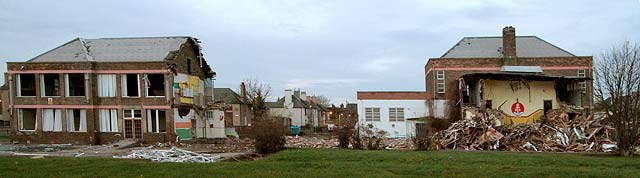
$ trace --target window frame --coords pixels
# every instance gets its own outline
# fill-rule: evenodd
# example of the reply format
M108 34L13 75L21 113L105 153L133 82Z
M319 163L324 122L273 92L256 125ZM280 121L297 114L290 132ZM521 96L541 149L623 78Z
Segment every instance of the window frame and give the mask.
M99 127L97 128L98 132L107 133L118 133L121 131L120 124L118 116L118 109L112 108L106 108L104 109L98 109L98 117ZM110 126L108 131L103 131L102 128L103 128L102 123L102 116L101 112L102 110L106 110L109 111L109 124ZM117 112L115 114L111 114L113 113L111 111ZM116 126L114 130L114 128L113 123ZM113 119L115 119L115 124L113 121ZM115 118L113 117L114 115L115 117Z
M117 97L117 75L115 74L97 74L96 77L97 85L98 89L97 97L100 98L110 98ZM105 86L101 86L105 83L108 83L106 82L102 82L101 79L102 77L100 76L110 76L111 79L112 77L112 82L110 82L111 86L112 86L111 90L113 91L113 96L105 96L101 94L106 92L103 91ZM108 90L107 93L109 93Z
M19 97L35 97L37 96L37 92L35 92L37 85L36 87L37 83L36 79L36 74L16 74L16 96ZM33 95L23 95L22 90L22 76L24 75L33 75L34 79L33 84L33 91L34 89Z
M147 133L162 133L166 133L167 128L166 127L166 123L167 123L166 119L167 115L167 111L162 109L148 109L147 112ZM160 130L161 126L160 122L161 118L160 116L160 112L164 112L164 131L162 132ZM153 119L155 118L155 122L152 121L154 121Z
M41 96L44 97L60 97L60 82L61 84L60 78L60 74L58 73L45 73L40 75L40 82ZM47 85L45 83L45 75L51 75L51 74L59 76L57 77L58 83L56 95L46 95L46 87Z
M87 74L83 73L66 73L65 75L64 73L65 79L65 97L86 97L87 95L87 88L88 90L87 84L86 77L87 79ZM84 86L84 95L80 96L71 96L70 89L71 85L70 84L69 75L73 75L75 74L82 74L83 76L83 80L82 82Z
M66 112L67 131L70 132L87 132L87 119L86 114L87 110L85 109L66 109L67 114ZM77 129L78 131L70 129L70 121L73 121L74 125L74 129L75 127L75 113L73 114L69 114L70 112L72 113L76 110L78 110L78 118L79 118L78 122L78 127ZM84 114L84 127L83 127L82 123L82 117ZM72 115L74 115L73 119L69 117ZM80 129L82 128L84 128L84 130Z
M141 97L141 90L140 74L122 74L121 77L121 87L122 97L129 98L137 98ZM127 91L129 88L130 87L126 84L129 82L128 75L135 75L137 91L137 96L130 96L129 92Z
M161 98L166 96L167 94L167 89L166 85L165 77L163 73L153 73L149 74L145 74L145 77L143 78L145 81L145 97L154 98ZM162 76L163 90L163 94L161 95L150 95L150 88L151 82L149 79L149 75L160 75Z
M577 72L577 76L580 78L586 78L586 69L578 69ZM579 89L582 91L586 91L587 85L586 87L586 83L584 80L583 82L579 82L578 85L579 85Z
M437 71L436 72L436 92L439 93L445 93L446 89L445 76L445 71L443 70L439 70Z
M37 113L37 109L25 108L19 108L17 109L18 125L18 130L21 132L35 132L37 129L38 131L38 125L37 118L38 120ZM32 130L27 130L23 129L24 127L24 110L33 110L34 112L34 129Z
M369 122L373 122L380 121L380 109L379 107L375 108L373 107L369 107L371 108L365 108L365 121Z
M392 122L404 122L405 120L404 112L404 108L389 108L389 121ZM393 121L392 119L393 117ZM402 117L399 117L400 116Z

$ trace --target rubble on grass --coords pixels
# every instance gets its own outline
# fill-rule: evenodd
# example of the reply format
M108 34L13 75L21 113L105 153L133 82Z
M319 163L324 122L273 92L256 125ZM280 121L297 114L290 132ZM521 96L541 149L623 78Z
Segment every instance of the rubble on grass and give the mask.
M141 150L135 150L130 154L126 156L113 156L113 158L118 158L141 159L149 159L153 161L160 162L182 162L205 163L212 163L216 162L222 158L219 155L201 154L181 149L174 147L170 148L172 149L166 150L153 150L149 149Z
M492 150L509 151L542 152L610 152L615 150L615 142L612 141L609 136L614 129L603 121L605 119L604 115L600 114L585 116L579 114L574 118L569 118L571 114L579 113L579 108L562 104L561 109L550 110L547 115L534 123L526 124L520 124L502 125L502 116L498 110L489 109L483 110L476 108L467 107L463 109L467 115L471 113L471 116L453 123L448 129L437 132L434 136L435 143L437 149L470 150Z

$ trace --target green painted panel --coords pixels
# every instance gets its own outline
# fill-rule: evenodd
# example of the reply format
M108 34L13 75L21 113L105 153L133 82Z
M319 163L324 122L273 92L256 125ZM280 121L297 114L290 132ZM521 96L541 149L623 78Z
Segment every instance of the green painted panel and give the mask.
M176 129L176 132L180 139L183 140L187 140L192 139L192 134L190 129Z

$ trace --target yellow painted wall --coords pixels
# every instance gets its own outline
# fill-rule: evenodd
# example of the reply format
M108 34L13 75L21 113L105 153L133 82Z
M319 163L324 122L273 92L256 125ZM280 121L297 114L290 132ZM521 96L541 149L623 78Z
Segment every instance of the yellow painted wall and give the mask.
M511 89L511 82L517 82L515 81L484 80L483 98L486 100L492 100L492 108L497 109L504 102L505 104L500 108L505 116L505 124L518 123L530 123L540 118L544 114L542 110L544 109L544 100L552 100L552 109L558 109L558 104L556 99L555 82L551 81L538 81L528 82L530 89L521 84L519 89L515 91ZM516 102L516 98L523 104L525 109L523 114L520 116L515 116L511 111L512 104Z

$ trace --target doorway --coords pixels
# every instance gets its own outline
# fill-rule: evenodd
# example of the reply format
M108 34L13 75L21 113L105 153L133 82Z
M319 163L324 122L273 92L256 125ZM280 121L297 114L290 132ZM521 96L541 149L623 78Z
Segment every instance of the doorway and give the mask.
M544 100L543 102L544 114L546 117L547 111L552 109L552 101L550 100Z
M142 139L142 125L141 120L142 122L141 110L137 109L125 109L123 113L124 113L124 125L125 127L124 132L125 130L124 136L125 138L138 139Z

